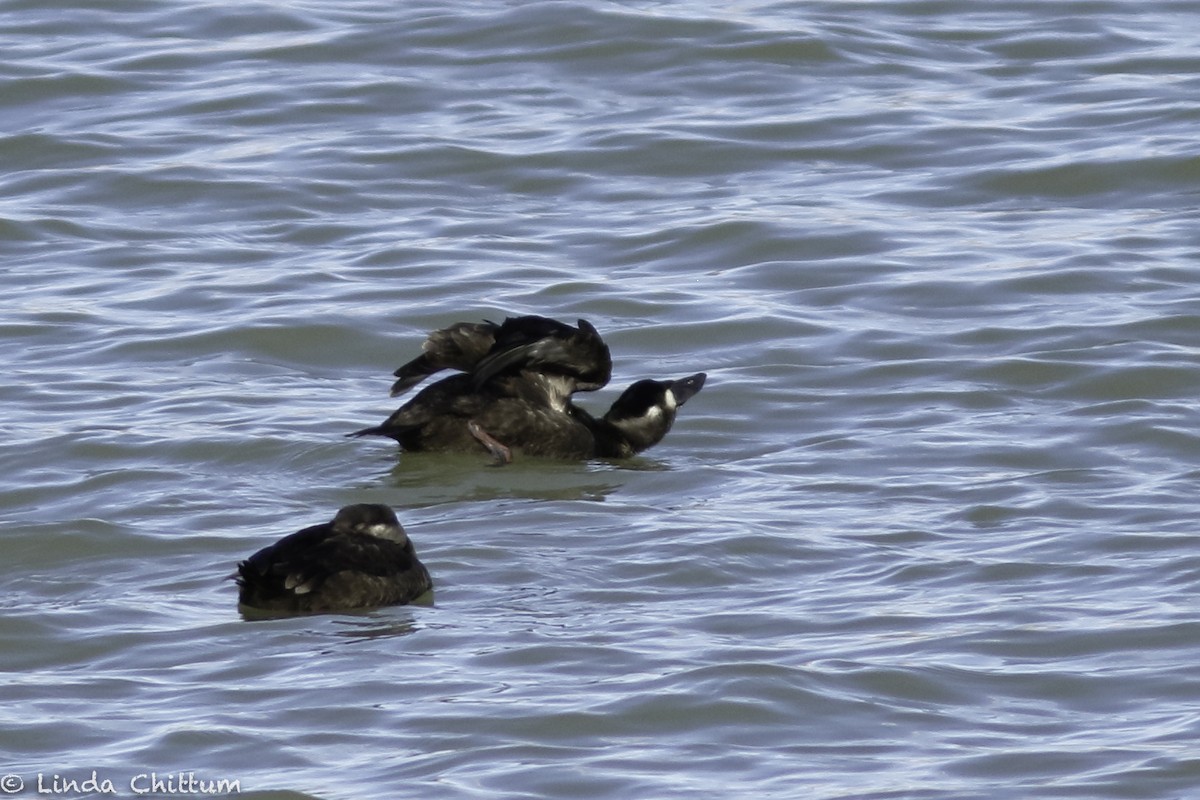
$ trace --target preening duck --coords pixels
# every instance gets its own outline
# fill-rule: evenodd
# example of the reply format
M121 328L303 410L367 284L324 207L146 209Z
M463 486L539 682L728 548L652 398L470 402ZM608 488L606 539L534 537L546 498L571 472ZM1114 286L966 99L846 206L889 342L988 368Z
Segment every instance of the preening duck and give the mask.
M629 387L600 419L573 403L575 392L596 390L608 384L613 366L609 349L593 325L580 318L576 327L538 315L507 317L503 324L461 322L428 334L421 355L397 369L391 394L400 394L446 368L459 371L423 388L381 424L350 433L351 436L390 436L408 451L477 452L481 447L492 453L498 463L511 462L514 448L527 455L572 459L629 457L658 443L671 428L678 408L704 386L704 373L673 381L642 380Z
M627 458L658 444L672 427L679 408L702 388L707 375L700 373L674 381L641 380L628 387L600 419L571 402L556 403L537 378L511 377L476 388L467 374L448 377L425 388L380 425L361 430L351 435L391 437L407 451L476 452L483 446L500 463L511 462L514 448L527 455L568 459Z
M359 504L342 507L331 521L300 530L259 551L238 564L234 577L239 588L239 604L247 608L278 612L324 612L409 603L432 588L430 574L417 557L412 544L390 507L380 504Z

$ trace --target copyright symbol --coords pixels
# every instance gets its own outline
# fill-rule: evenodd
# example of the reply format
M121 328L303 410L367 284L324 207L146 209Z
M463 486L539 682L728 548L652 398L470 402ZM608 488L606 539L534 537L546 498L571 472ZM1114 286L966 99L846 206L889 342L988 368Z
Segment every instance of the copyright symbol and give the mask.
M7 794L15 794L22 791L24 787L24 780L18 775L9 773L0 777L0 792Z

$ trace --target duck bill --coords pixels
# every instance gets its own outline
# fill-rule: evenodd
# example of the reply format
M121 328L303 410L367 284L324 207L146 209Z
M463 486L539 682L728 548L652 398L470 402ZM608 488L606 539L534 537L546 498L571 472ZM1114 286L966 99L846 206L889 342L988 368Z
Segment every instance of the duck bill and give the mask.
M706 373L698 373L688 377L673 381L670 386L670 390L675 399L677 405L683 405L686 401L699 392L703 386L706 379Z

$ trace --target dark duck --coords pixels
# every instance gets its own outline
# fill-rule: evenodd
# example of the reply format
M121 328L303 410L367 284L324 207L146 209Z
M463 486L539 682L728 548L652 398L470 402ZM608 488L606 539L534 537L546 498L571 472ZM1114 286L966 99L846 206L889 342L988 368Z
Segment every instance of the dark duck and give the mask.
M675 381L642 380L629 387L602 417L596 418L570 400L574 392L595 390L607 384L612 371L610 353L593 326L581 319L577 328L542 317L507 318L504 325L461 323L430 334L420 356L397 370L393 394L404 391L430 375L447 368L462 371L429 385L381 424L351 434L388 436L410 451L477 452L481 447L492 453L498 464L512 461L512 448L527 455L568 459L627 458L658 443L672 427L678 408L702 388L705 378L703 372Z
M239 563L234 577L239 588L239 603L243 608L286 613L324 612L409 603L432 588L430 574L417 557L412 544L390 507L379 504L359 504L342 507L331 521L305 528L285 537Z

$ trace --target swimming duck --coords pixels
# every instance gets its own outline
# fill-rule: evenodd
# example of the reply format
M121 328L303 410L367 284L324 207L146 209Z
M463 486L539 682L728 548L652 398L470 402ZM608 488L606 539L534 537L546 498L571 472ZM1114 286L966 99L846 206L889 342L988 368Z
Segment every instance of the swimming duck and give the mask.
M397 379L391 389L391 396L398 396L442 369L453 369L470 374L476 390L497 376L525 375L543 381L554 396L567 397L577 391L592 391L603 387L610 380L612 365L609 349L595 328L585 320L579 319L577 328L544 316L507 317L502 325L487 321L480 323L461 322L430 333L423 345L421 355L397 369L393 374Z
M331 521L302 529L257 552L238 564L234 577L239 588L239 604L244 607L281 612L322 612L408 603L431 589L431 578L425 566L418 560L411 542L390 507L380 504L357 504L342 507Z
M497 463L510 463L514 447L527 455L567 459L626 458L658 444L672 427L679 407L701 390L707 375L699 373L674 381L641 380L628 387L606 413L598 419L549 388L537 375L503 376L477 387L469 374L454 375L427 386L380 425L357 431L352 436L386 436L394 439L408 451L477 452L481 446L493 455Z

